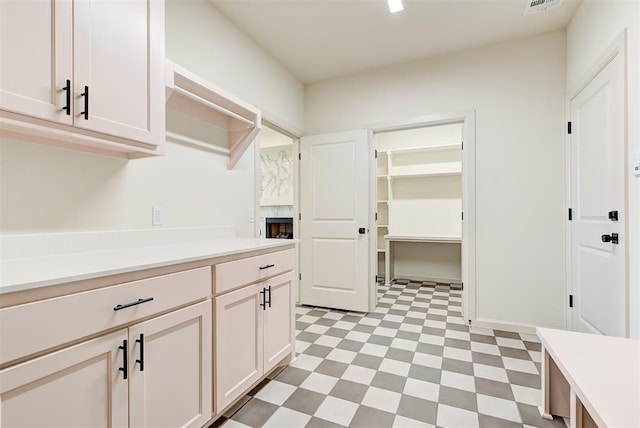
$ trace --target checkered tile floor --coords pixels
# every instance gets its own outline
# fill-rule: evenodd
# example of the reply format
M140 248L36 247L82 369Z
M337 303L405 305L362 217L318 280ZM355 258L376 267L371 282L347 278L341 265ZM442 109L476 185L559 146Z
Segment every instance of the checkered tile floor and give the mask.
M547 421L540 418L537 408L540 400L540 345L537 336L468 327L461 318L461 290L450 285L399 280L390 286L379 285L379 305L373 313L362 314L308 307L297 307L297 360L249 393L251 399L230 418L217 421L215 425L227 428L246 427L467 427L565 427L561 420Z

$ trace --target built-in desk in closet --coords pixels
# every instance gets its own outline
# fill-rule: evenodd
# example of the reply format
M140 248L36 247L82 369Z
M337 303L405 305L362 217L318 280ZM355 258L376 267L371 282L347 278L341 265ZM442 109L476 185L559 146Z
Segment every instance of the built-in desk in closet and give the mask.
M461 282L461 259L460 250L462 231L461 223L462 201L462 159L461 124L441 126L376 134L377 150L377 209L378 271L381 275L384 266L385 283L389 283L396 276L404 278L451 282Z

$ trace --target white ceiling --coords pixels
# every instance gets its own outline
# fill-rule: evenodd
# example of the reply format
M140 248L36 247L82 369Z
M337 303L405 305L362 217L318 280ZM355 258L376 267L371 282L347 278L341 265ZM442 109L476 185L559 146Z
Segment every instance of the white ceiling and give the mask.
M386 0L209 0L218 10L254 40L304 83L309 83L343 75L350 74L508 40L530 36L567 27L581 0L565 0L560 7L527 16L523 15L526 0L404 0L405 10L392 15L388 11Z

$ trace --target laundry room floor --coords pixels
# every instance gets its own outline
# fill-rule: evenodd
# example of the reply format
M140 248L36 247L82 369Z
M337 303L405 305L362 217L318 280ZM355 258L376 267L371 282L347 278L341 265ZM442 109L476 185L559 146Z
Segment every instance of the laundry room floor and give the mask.
M296 340L297 359L283 370L274 373L248 394L249 400L229 418L221 418L213 425L227 428L260 427L355 427L359 428L396 427L564 427L562 420L546 421L539 416L541 346L535 335L469 327L462 319L462 291L456 285L397 280L389 286L378 284L379 304L375 311L365 314L301 306L297 307Z

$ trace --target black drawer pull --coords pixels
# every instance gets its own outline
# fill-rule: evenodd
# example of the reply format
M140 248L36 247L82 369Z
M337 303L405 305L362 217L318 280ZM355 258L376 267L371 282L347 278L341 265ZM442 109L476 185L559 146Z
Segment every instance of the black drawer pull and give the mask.
M261 300L262 302L258 304L263 308L263 311L266 310L266 290L264 287L261 292L260 290Z
M71 82L68 78L66 81L66 85L63 89L66 93L66 102L65 107L62 108L63 112L64 110L67 116L71 114Z
M259 270L262 270L270 268L275 266L275 264L270 264L263 266L259 267Z
M129 303L123 305L119 304L112 309L115 311L121 310L123 309L142 304L148 302L152 301L155 299L152 297L144 299L138 299L137 301Z
M125 339L123 342L122 346L119 346L119 349L123 350L123 367L120 367L118 370L123 372L123 380L126 380L128 377L128 341Z
M268 304L268 307L271 308L271 286L269 285L267 289L266 289L268 293L268 300L266 300L266 293L265 296L265 304Z
M85 120L88 120L89 116L89 88L88 86L84 86L84 92L80 94L80 95L84 97L84 112L83 110L80 114L82 117L83 115Z
M141 333L138 340L137 338L135 342L140 344L140 348L139 352L140 358L136 359L136 363L138 363L140 367L140 372L144 372L144 334Z

